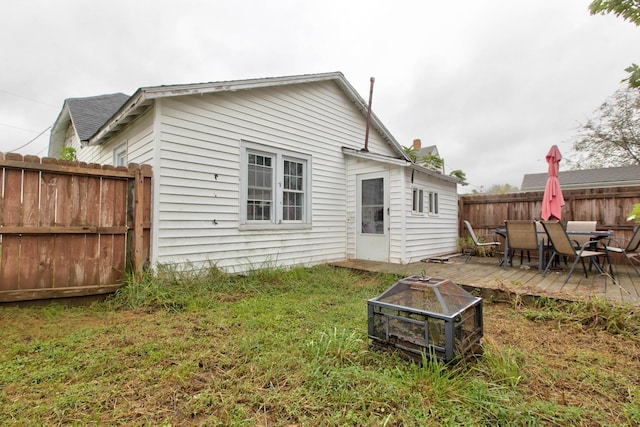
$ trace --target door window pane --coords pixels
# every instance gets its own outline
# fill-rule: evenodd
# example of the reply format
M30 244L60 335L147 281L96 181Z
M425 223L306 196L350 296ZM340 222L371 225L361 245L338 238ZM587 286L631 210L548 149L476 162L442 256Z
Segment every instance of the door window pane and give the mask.
M369 234L384 234L384 178L369 179L362 180L361 184L362 192L361 197L362 233Z

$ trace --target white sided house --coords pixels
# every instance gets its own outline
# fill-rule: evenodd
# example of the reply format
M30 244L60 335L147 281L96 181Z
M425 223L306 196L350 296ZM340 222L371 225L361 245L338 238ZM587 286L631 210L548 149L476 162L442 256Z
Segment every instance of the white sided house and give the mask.
M49 155L57 158L62 147L75 147L78 161L125 166L128 162L153 165L152 263L204 265L211 263L233 273L255 268L316 264L355 258L400 263L457 252L457 179L413 164L401 146L373 113L366 151L367 104L340 72L308 75L140 88L131 96L117 94L66 100L51 132Z

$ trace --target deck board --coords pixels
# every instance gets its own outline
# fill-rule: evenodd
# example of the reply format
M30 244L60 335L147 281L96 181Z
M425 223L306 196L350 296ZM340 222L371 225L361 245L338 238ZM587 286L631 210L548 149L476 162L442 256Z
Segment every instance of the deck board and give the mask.
M458 284L483 289L505 291L515 295L542 296L574 300L582 300L596 297L605 299L614 304L624 304L640 306L640 277L627 265L615 265L616 282L606 275L601 275L592 270L585 279L581 265L577 267L565 285L564 282L568 269L549 272L545 277L537 271L537 259L524 263L531 268L521 268L519 262L505 268L498 265L499 258L493 257L473 257L466 263L464 257L450 257L446 261L438 260L431 262L422 261L406 264L399 264L361 260L349 260L330 263L335 266L372 272L396 274L402 276L421 274L431 277L449 279Z

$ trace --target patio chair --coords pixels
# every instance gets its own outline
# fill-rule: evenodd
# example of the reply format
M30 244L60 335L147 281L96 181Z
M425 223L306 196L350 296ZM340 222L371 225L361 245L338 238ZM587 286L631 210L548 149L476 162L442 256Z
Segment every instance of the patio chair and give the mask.
M538 240L541 241L541 245L543 253L538 255L541 257L540 262L540 270L542 270L549 260L553 250L551 246L546 232L543 226L541 221L537 220L539 221L535 221L536 225L537 235ZM556 259L551 267L559 267L560 263L560 259ZM565 258L565 265L566 263L566 256Z
M597 251L589 249L602 242L592 241L587 241L577 249L561 223L554 221L543 221L542 224L547 234L553 248L553 252L542 275L546 275L556 256L563 256L575 258L564 282L566 284L574 270L577 263L581 261L585 275L588 279L588 274L585 262L585 259L589 259L591 265L595 265L600 274L605 274L598 261L601 257L605 257L609 263L613 277L613 272L606 247L603 246L604 251Z
M586 242L591 240L589 233L595 231L597 225L597 221L567 221L566 226L566 230L572 240L576 242L577 246L583 246ZM578 234L571 234L576 233Z
M515 253L515 251L520 250L520 265L523 265L524 252L527 251L528 261L531 262L530 251L539 251L539 242L535 222L531 220L505 220L507 239L509 254L505 255L512 266L512 259Z
M485 235L478 238L475 233L471 225L467 220L463 220L465 226L474 245L472 249L476 252L486 250L489 255L493 257L494 251L496 248L500 247L500 242L494 241L485 241L485 237L490 235ZM467 249L463 249L463 253L466 252L465 262L468 262L471 258L473 252Z
M638 276L640 276L640 272L632 260L634 260L640 264L640 253L638 253L638 249L640 245L640 225L635 228L632 236L625 247L622 247L616 239L610 239L606 246L606 250L611 253L622 254L628 262L633 268ZM616 244L616 246L611 245L612 242Z

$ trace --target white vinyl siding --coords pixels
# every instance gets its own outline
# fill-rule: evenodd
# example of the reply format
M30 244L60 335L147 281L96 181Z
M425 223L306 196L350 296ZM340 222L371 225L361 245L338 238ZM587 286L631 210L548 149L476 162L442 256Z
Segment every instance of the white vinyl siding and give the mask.
M387 165L372 161L350 157L348 164L347 186L348 190L348 222L353 225L356 220L355 183L357 174L371 173L384 168L390 171L390 263L405 263L416 262L428 257L454 253L457 251L457 228L458 200L456 184L418 171L412 171L410 167ZM437 192L439 196L439 215L417 215L412 211L414 192L416 188L424 189L425 209L429 192ZM354 229L350 227L348 235L347 258L356 258L356 241Z
M429 195L437 196L437 214L414 215L416 214L406 215L406 229L404 243L401 249L404 253L402 257L403 262L415 262L428 257L454 253L457 251L458 201L456 184L432 177L416 171L413 175L414 185L419 186L425 190L425 204L429 205ZM407 204L412 201L412 192L407 190L406 197ZM406 182L411 180L411 170L406 170ZM425 206L425 210L429 211L431 205Z
M213 263L226 270L239 271L266 266L308 265L346 259L347 201L343 147L362 149L366 118L332 81L310 84L203 95L164 98L160 104L160 126L159 157L154 166L154 179L159 181L157 199L158 208L153 230L157 235L157 246L154 250L154 263L176 263L188 261L198 264ZM242 140L258 144L262 152L283 155L280 173L284 186L284 161L302 162L306 171L308 194L301 199L310 203L302 209L303 220L284 218L284 203L276 206L276 212L282 216L283 224L254 228L249 224L242 225L242 191L245 178L242 172ZM368 148L383 155L393 155L392 150L377 132L371 132ZM298 194L298 189L289 188L281 193ZM299 196L293 196L293 207L298 208Z
M116 135L110 140L98 146L86 146L77 151L77 157L79 161L90 163L106 164L115 165L114 150L124 145L126 140L126 157L127 163L148 164L153 164L153 143L154 139L152 129L152 114L146 113L131 123L122 131Z
M159 263L204 266L212 264L231 272L240 272L262 267L306 265L343 260L355 255L355 183L357 174L388 171L390 183L390 262L416 261L426 256L455 251L457 232L457 198L455 185L416 172L415 187L439 194L439 212L437 216L413 215L411 211L414 182L410 180L410 168L369 160L344 157L342 147L358 150L363 149L366 120L364 115L333 81L194 95L168 96L156 99L149 110L100 146L83 148L78 151L78 159L91 163L113 164L113 149L127 140L127 162L152 164L153 170L152 266ZM278 194L272 214L284 222L255 228L243 222L243 189L247 178L243 173L243 141L252 141L264 154L275 155L275 190ZM369 134L369 152L381 157L398 157L396 153L377 131Z

